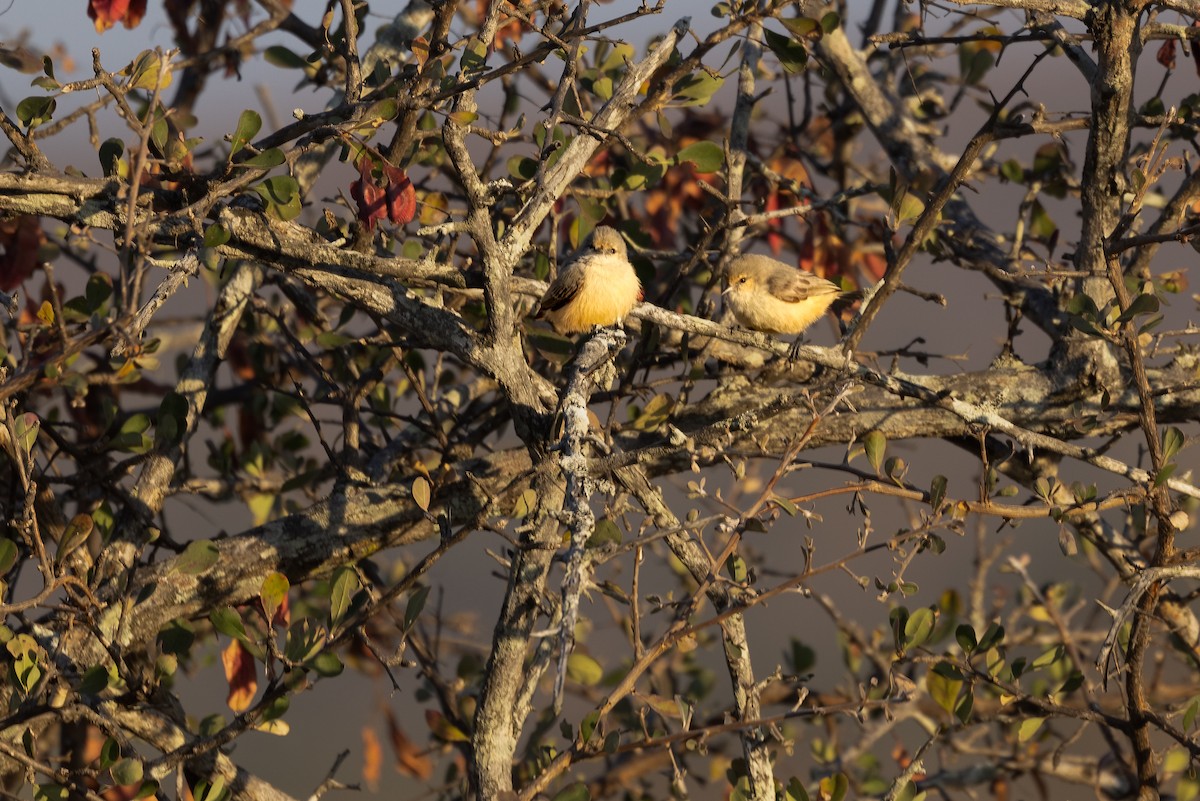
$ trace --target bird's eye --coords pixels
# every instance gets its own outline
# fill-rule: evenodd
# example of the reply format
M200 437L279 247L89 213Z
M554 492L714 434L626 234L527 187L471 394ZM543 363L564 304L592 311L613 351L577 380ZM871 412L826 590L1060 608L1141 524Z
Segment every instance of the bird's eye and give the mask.
M738 284L743 284L747 282L749 277L745 276L741 276L738 280Z

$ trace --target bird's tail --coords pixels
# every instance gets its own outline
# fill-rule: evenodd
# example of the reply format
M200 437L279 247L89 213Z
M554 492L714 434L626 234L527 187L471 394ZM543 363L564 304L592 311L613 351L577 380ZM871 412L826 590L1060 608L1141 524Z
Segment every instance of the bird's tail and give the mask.
M841 291L836 300L832 303L830 307L834 314L839 316L854 303L863 299L864 295L863 290Z

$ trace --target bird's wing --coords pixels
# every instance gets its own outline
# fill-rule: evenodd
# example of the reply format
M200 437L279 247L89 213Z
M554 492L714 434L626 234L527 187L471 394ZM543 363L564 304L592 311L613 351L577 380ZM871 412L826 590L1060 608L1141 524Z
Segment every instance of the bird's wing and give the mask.
M542 317L545 313L557 310L569 303L579 292L583 284L584 270L573 262L563 268L542 297L539 307L534 316L538 318Z
M807 272L796 270L789 270L788 272L778 271L772 273L767 277L766 288L771 295L785 302L798 303L806 300L840 291L836 284Z

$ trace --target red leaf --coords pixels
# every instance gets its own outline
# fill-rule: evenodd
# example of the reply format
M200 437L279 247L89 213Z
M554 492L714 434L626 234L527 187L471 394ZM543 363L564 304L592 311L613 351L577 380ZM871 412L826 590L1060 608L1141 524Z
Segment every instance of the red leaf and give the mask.
M89 0L88 17L94 21L97 32L102 33L113 26L118 22L122 22L127 29L132 29L140 23L146 12L146 0Z
M0 245L3 249L3 253L0 257L0 291L10 292L31 276L38 266L38 252L45 239L38 216L23 215L18 217L0 221Z
M388 181L386 193L388 200L388 217L394 224L403 225L412 220L416 212L415 190L405 172L385 163L383 169Z
M357 216L367 226L368 230L373 230L376 222L386 218L395 224L402 225L412 220L416 212L415 190L404 171L385 162L382 168L384 184L377 183L372 172L372 159L365 154L357 161L360 177L350 185L350 193L358 208Z
M254 659L238 640L233 640L222 653L222 661L229 688L227 704L234 712L239 713L248 709L257 690L257 680Z
M374 181L371 171L371 160L364 154L357 163L360 173L359 179L353 182L350 187L350 193L358 208L357 216L366 226L369 230L373 230L377 220L381 219L385 216L384 205L384 191Z
M1168 70L1174 70L1176 63L1176 40L1172 39L1166 39L1160 46L1157 52L1156 57L1158 63Z

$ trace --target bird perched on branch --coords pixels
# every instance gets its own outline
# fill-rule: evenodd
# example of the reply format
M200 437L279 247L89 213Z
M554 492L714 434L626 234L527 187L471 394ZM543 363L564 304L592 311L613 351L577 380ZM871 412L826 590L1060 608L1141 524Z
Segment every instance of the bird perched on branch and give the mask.
M534 317L548 320L559 333L576 333L589 331L594 328L620 325L631 310L642 298L641 286L635 271L628 259L626 245L621 235L616 229L606 226L597 226L587 238L576 257L562 268L543 296Z
M728 269L728 287L724 292L727 303L741 325L754 330L777 334L800 334L818 320L835 302L861 299L861 291L845 291L833 282L764 255L744 254L733 260ZM789 351L789 358L795 359L800 342L799 336Z

